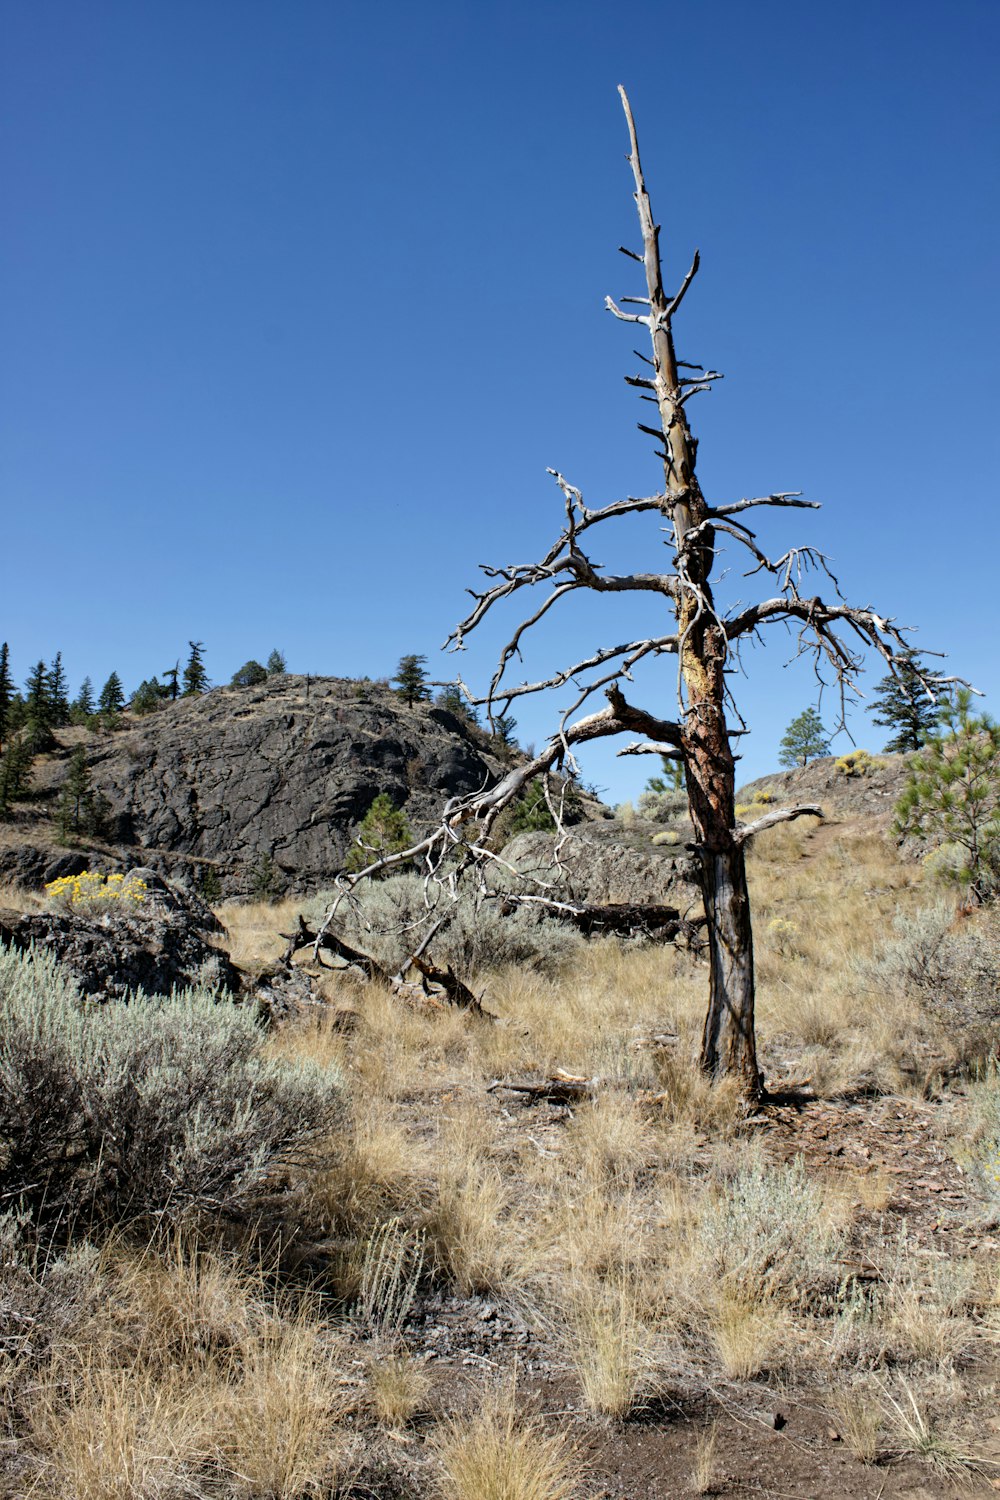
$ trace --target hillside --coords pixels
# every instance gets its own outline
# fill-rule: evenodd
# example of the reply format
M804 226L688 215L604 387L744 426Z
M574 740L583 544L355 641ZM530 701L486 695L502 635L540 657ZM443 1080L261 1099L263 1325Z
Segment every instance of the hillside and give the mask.
M124 728L107 736L64 731L62 752L36 768L37 802L3 831L6 854L0 853L0 874L36 881L60 859L51 845L50 813L66 770L70 744L85 739L94 786L111 804L104 855L127 849L130 863L143 863L175 878L201 878L208 867L216 872L223 895L248 893L267 870L271 890L310 889L326 883L341 866L357 827L377 794L386 792L416 829L434 817L448 797L473 791L495 779L501 770L483 732L453 714L425 703L409 707L388 687L352 680L284 675L253 688L218 688L202 696L181 698L149 716L123 719Z

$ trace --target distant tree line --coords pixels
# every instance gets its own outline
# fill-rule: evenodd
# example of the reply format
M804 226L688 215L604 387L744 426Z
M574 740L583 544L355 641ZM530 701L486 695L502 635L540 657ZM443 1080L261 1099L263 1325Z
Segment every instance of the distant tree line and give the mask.
M13 803L30 795L32 766L36 758L57 748L57 730L71 726L109 732L119 728L123 712L138 716L151 714L177 698L200 695L209 689L210 683L204 661L204 642L188 641L189 651L182 671L180 658L170 667L146 679L128 697L118 672L113 670L96 694L91 676L85 676L75 697L71 700L61 652L48 664L41 659L32 667L21 690L14 684L8 643L0 644L0 820L9 818ZM68 777L62 792L58 818L64 835L95 834L106 815L106 804L91 788L85 748L79 744L73 750ZM255 661L248 662L232 678L233 686L248 686L285 673L285 657L275 648L263 667Z

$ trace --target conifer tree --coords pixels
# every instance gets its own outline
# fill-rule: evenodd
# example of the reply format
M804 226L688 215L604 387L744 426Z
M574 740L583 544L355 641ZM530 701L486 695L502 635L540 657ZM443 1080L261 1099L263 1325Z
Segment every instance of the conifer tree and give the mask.
M2 753L9 732L13 691L13 684L9 667L9 650L8 643L4 642L0 647L0 753Z
M207 690L209 684L207 674L203 662L204 643L200 642L189 641L190 653L183 675L184 688L183 695L190 696L202 694Z
M138 687L133 695L130 706L131 712L139 717L155 712L161 708L165 697L164 689L155 675L152 679L144 680Z
M284 675L287 670L285 655L276 648L269 655L266 665L266 672L269 677Z
M374 799L359 828L359 842L349 852L345 865L347 871L358 871L384 855L406 849L412 841L413 836L404 812L396 808L387 793L380 793Z
M426 701L430 698L430 691L424 666L426 659L425 655L409 654L401 658L393 681L399 685L397 690L410 708L414 703Z
M113 670L98 696L98 708L107 726L111 727L125 706L125 698L121 682L117 673Z
M71 718L74 723L85 724L93 717L95 710L92 682L88 675L81 684L78 694L71 707Z
M959 689L955 702L941 714L941 728L909 762L907 784L896 808L895 831L901 835L951 845L960 855L951 872L956 881L966 885L970 904L980 904L1000 889L1000 727L987 716L976 716L971 713L972 698L968 689Z
M8 741L0 762L0 819L7 819L12 802L26 793L30 783L32 756L28 742L24 734L19 734Z
M805 710L792 721L780 743L779 763L786 767L803 767L812 759L827 755L830 749L830 744L818 712L811 707Z
M665 755L661 755L661 762L662 774L648 778L645 790L656 794L663 794L684 791L684 777L683 766L680 762Z
M258 661L251 659L244 664L232 677L230 685L234 687L245 687L256 686L268 680L269 673Z
M474 706L468 703L457 686L449 684L440 691L435 701L437 707L444 709L459 718L478 725L479 721L477 712Z
M928 696L924 681L928 670L920 665L920 654L909 650L894 674L881 679L876 686L877 695L870 707L874 724L894 731L893 735L883 748L888 754L919 750L934 734L940 721L940 706Z
M49 675L43 661L39 661L26 682L26 708L25 731L28 749L32 757L50 750L55 742L52 730L54 718Z
M49 692L53 727L61 727L69 722L70 712L65 671L62 664L61 652L57 652L49 671Z
M60 832L64 839L70 839L79 833L86 816L91 795L91 777L85 748L82 744L76 746L71 757L68 773L60 794L58 817Z
M164 694L172 700L176 700L179 694L179 659L172 668L165 669L164 674Z

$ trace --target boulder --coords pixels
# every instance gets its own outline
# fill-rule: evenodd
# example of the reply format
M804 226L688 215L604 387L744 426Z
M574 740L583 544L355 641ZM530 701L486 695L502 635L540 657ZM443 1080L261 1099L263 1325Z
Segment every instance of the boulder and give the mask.
M83 993L101 1000L127 1000L137 988L151 995L168 995L175 989L197 986L223 993L236 993L240 987L240 974L210 938L221 929L216 917L198 899L167 885L147 868L130 871L123 882L123 894L112 901L43 912L0 914L0 940L17 948L46 947L74 975ZM142 901L131 900L126 892L141 889Z
M557 879L563 893L588 904L627 903L670 904L683 913L702 906L696 866L679 835L676 843L653 843L665 833L662 825L635 821L627 826L618 821L586 823L575 828L561 841L558 870L552 865L558 839L551 833L526 833L518 835L502 850L502 858L522 873L546 880Z

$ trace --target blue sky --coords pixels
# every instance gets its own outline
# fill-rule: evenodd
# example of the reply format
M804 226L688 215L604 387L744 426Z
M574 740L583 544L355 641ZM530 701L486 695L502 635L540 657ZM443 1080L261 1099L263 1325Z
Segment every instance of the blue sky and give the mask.
M3 0L0 66L2 171L0 291L0 638L9 639L17 677L61 649L73 684L117 670L129 688L203 641L214 681L279 645L293 669L342 675L388 675L403 652L427 652L435 676L453 671L433 654L464 610L479 562L527 561L544 549L562 514L546 465L562 469L593 505L660 486L652 444L634 428L645 412L623 382L636 340L602 310L604 295L640 291L616 246L637 242L618 82L631 94L670 282L700 246L703 266L676 328L680 356L725 370L726 380L693 407L703 489L714 500L798 488L824 507L761 527L768 545L811 542L830 555L845 593L919 628L915 638L1000 703L996 637L997 64L1000 6L989 3L711 3L356 4L293 0ZM816 691L783 631L749 655L734 691L753 732L741 745L747 777L772 769L783 728ZM533 677L600 643L666 628L655 607L597 599L548 622L523 670ZM602 537L593 555L613 568L669 566L655 518ZM582 769L615 799L637 793L651 767L594 749ZM467 680L482 684L514 620L506 615L460 661ZM639 681L634 695L661 713L673 703L673 662ZM541 740L568 694L517 711L522 740ZM877 749L881 735L855 714L857 741ZM750 597L756 581L735 580L723 597Z

